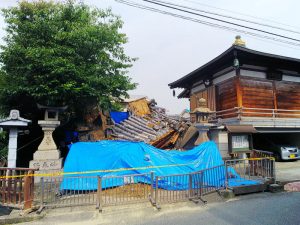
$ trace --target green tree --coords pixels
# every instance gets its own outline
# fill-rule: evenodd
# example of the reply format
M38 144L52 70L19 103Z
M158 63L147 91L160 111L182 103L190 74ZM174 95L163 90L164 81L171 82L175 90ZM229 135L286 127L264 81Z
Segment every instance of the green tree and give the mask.
M5 45L1 46L0 60L1 64L0 79L0 98L2 109L7 115L8 109L15 108L30 113L30 109L35 107L35 103L58 106L69 105L69 111L79 117L83 115L88 106L100 106L105 109L112 107L113 102L123 96L127 96L127 91L135 88L135 85L126 74L134 59L125 54L123 46L127 41L126 35L120 32L122 21L109 10L102 10L72 1L61 3L50 1L36 0L38 1L20 1L18 6L2 10L7 25L6 30ZM27 115L30 119L32 115Z

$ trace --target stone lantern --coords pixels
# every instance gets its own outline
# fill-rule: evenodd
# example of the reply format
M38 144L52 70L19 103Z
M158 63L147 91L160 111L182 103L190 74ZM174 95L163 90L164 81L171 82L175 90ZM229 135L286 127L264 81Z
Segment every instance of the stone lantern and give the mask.
M199 134L198 138L195 143L197 145L209 140L208 133L209 130L213 125L209 123L209 118L212 113L213 113L207 106L207 104L206 99L202 98L200 98L198 102L198 107L191 112L192 115L193 113L196 117L196 120L194 125L198 130Z
M10 168L16 168L17 152L17 140L20 127L21 128L27 127L28 125L31 121L20 117L20 114L18 110L11 110L8 118L1 120L0 121L0 127L4 128L9 130L9 135L8 154L8 163L7 167Z
M213 113L207 106L206 99L202 98L200 98L199 101L199 107L198 107L191 112L191 114L195 114L196 116L196 123L208 123L209 119L209 116Z
M43 139L34 155L33 154L33 159L30 163L30 168L39 169L38 173L52 173L61 171L62 165L62 159L60 154L60 150L57 147L53 139L52 134L55 129L60 125L60 121L58 119L59 112L64 111L68 106L62 107L51 107L40 105L38 103L38 108L45 111L44 120L39 120L38 123L42 128L44 135Z

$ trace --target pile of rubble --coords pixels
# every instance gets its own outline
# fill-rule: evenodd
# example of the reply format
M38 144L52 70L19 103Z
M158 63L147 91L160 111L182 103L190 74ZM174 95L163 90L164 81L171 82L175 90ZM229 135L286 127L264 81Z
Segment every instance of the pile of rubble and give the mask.
M158 148L165 149L171 149L175 148L179 149L183 149L188 142L192 139L197 139L198 135L198 132L196 128L194 128L186 118L168 116L163 108L157 107L154 100L147 100L145 97L143 101L147 102L149 109L145 110L145 104L142 104L143 108L140 112L137 106L141 104L141 99L138 98L139 104L135 106L131 101L131 105L127 105L127 109L130 113L130 116L126 119L119 123L116 123L111 127L112 131L111 137L114 139L123 140L138 141L142 141L150 144ZM149 113L141 113L142 110ZM133 104L134 110L131 109Z
M104 113L99 109L92 109L85 119L87 125L83 126L78 126L77 130L79 138L79 141L95 141L109 139L119 140L140 141L150 144L158 148L165 149L189 149L207 140L199 134L198 129L191 124L189 118L190 113L185 110L179 115L167 115L165 109L157 106L157 104L154 100L150 100L143 96L142 97L125 99L122 103L124 111L120 112L112 112ZM114 120L112 113L122 114L122 116L117 118ZM125 115L125 118L121 117ZM96 121L102 121L99 123Z

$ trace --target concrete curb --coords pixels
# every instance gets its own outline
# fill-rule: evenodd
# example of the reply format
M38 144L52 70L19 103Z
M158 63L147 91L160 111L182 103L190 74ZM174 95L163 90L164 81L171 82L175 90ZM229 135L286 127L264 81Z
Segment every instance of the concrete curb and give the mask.
M21 211L14 213L11 215L0 216L0 225L9 224L13 224L27 222L33 221L41 219L45 216L45 214L41 214L39 215L34 212L31 214L20 215L20 213Z
M296 180L286 181L275 181L278 182L283 185L288 184L286 183L300 182L300 179Z

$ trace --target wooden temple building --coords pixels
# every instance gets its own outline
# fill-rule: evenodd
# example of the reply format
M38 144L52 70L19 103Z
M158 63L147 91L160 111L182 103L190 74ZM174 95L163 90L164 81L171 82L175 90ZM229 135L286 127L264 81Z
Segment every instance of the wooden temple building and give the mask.
M292 143L300 145L300 136L296 138L300 130L300 59L293 58L261 52L247 48L238 35L234 44L224 52L204 65L195 70L183 77L169 84L170 88L184 88L177 98L189 98L190 102L191 121L200 124L195 110L206 100L206 106L209 110L207 122L209 124L210 136L219 146L222 153L233 152L234 147L238 150L251 150L251 140L245 134L257 132L258 134L273 133L290 133L289 137L294 137L292 141L298 140L299 143ZM237 138L233 138L237 143L232 143L232 136L230 134L233 129L235 133L244 134Z

